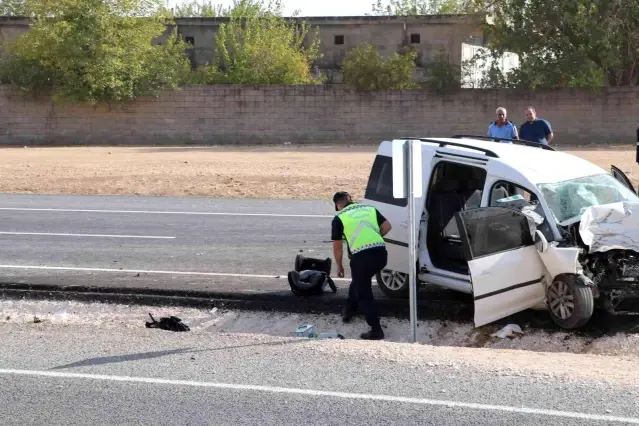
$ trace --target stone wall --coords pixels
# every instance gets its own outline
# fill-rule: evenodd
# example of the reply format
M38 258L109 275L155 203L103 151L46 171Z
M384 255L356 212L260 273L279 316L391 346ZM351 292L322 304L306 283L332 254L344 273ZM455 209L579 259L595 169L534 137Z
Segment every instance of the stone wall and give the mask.
M359 93L341 86L275 86L261 87L228 85L186 88L166 93L160 98L142 99L119 108L106 106L86 107L55 105L50 101L28 98L0 85L0 145L50 144L117 144L126 145L153 144L298 143L378 142L383 139L407 136L433 137L457 134L484 134L497 106L508 108L510 119L518 124L522 123L524 106L531 104L537 108L539 115L552 123L557 143L634 143L636 123L639 119L639 88L610 89L598 93L576 90L526 92L514 91L466 89L452 95L444 96L421 91Z

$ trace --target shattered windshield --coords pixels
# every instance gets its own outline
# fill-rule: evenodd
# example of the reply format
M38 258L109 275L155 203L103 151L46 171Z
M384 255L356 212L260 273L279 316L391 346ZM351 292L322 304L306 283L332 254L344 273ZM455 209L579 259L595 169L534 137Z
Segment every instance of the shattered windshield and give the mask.
M624 201L639 202L639 197L616 179L609 174L604 173L556 183L538 185L550 209L559 223L581 215L588 207Z

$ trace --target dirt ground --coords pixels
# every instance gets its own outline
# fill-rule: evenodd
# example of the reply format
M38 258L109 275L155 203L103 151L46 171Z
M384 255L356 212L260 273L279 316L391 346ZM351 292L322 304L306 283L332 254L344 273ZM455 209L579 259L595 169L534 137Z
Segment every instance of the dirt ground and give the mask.
M305 199L329 198L337 188L347 190L358 198L362 197L376 146L308 147L297 147L292 144L272 147L238 148L208 147L136 148L105 147L39 148L5 148L0 150L0 192L11 193L132 195L156 195ZM613 163L626 172L636 186L639 182L639 167L635 162L635 145L621 147L595 148L573 147L560 149L585 158L607 169Z

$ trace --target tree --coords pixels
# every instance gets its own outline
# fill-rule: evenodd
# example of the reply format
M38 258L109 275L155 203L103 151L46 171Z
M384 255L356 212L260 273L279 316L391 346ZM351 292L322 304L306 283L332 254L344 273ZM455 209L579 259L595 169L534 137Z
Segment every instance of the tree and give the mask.
M511 86L532 88L537 87L600 87L604 85L623 86L637 84L639 76L639 3L634 0L557 0L551 3L543 0L505 0L493 11L494 23L487 26L491 50L495 55L507 51L520 55L520 68L503 78Z
M227 16L229 12L229 8L225 8L223 5L215 4L210 1L204 1L201 3L196 0L189 3L179 4L174 8L174 17L216 17Z
M458 14L482 11L484 7L484 2L479 0L377 0L377 3L373 4L373 15L396 16L433 15L438 14Z
M158 0L28 0L26 4L33 21L30 31L5 43L7 51L0 66L0 74L3 80L25 91L46 91L56 99L94 103L105 101L117 101L130 100L139 96L155 94L160 90L177 87L190 70L188 59L184 51L186 45L173 34L168 35L162 44L152 42L166 33L167 16Z
M0 3L0 16L25 16L29 14L26 8L26 0L3 0Z
M359 90L377 90L406 89L416 87L413 77L416 55L413 51L405 50L401 54L395 53L391 57L384 61L378 51L370 44L366 43L348 51L342 62L342 69L345 83Z
M197 81L201 83L268 84L309 84L319 82L311 73L312 64L319 56L319 39L312 36L308 24L282 17L282 6L280 1L265 3L254 0L237 0L229 14L229 22L221 25L215 38L215 64L197 70Z

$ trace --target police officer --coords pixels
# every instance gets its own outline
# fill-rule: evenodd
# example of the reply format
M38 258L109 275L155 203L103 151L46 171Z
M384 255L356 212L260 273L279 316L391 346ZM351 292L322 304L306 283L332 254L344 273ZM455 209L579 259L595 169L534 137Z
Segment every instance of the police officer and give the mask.
M387 252L383 237L391 230L391 225L376 208L353 202L351 196L346 192L338 192L334 195L333 200L337 213L332 222L332 231L333 251L338 270L338 277L344 277L344 269L342 261L343 250L342 239L346 240L350 262L352 279L342 317L344 322L349 322L359 307L362 311L371 330L360 335L361 339L372 340L380 340L385 337L381 327L372 292L372 277L387 265Z

